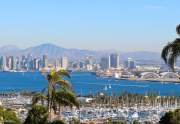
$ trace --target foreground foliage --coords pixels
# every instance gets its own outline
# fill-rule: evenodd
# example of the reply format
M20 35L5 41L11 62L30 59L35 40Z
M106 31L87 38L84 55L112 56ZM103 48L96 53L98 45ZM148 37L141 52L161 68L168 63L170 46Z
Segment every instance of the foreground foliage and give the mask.
M178 109L173 112L171 111L166 113L161 119L159 123L162 124L180 124L180 109Z
M28 115L24 123L25 124L46 124L48 119L48 112L46 108L42 106L38 105L34 105L30 111L29 110Z
M47 124L64 124L66 123L61 120L57 120L49 123Z
M161 56L165 62L166 63L174 70L174 65L177 59L180 55L180 38L176 38L174 41L170 42L164 47L162 51ZM180 35L180 25L178 25L176 29L177 34Z
M3 107L0 107L0 123L4 123L5 124L5 123L16 124L21 124L21 122L17 117L15 112L11 110L7 109L6 111Z
M51 120L53 115L53 113L57 115L61 118L61 114L60 116L62 106L67 106L72 107L74 106L79 107L79 102L77 101L75 93L72 91L70 83L66 80L64 79L70 78L70 76L68 72L64 70L61 70L57 71L53 70L46 75L45 75L48 82L47 92L46 93L44 89L42 93L39 93L35 94L32 100L32 109L29 111L28 116L24 124L47 124L49 119L50 120ZM58 120L57 121L49 123L50 124L62 124L65 122Z
M66 123L61 120L57 120L50 122L48 122L48 112L47 108L43 107L45 106L38 105L34 105L31 110L30 110L26 119L24 123L25 124L64 124Z

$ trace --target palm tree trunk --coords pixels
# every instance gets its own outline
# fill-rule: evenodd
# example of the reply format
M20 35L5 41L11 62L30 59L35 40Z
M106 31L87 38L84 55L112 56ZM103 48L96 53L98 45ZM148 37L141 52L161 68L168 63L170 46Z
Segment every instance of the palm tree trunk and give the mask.
M61 105L59 101L59 119L61 119Z
M47 100L48 104L48 107L47 105L49 114L49 118L51 121L51 111L52 113L51 109L51 105L52 107L51 102L51 98L49 89L50 87L49 82L48 85L48 102Z

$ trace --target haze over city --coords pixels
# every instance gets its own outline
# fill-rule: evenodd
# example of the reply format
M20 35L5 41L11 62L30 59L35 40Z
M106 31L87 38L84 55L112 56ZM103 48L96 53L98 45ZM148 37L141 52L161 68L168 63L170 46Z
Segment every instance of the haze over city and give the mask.
M168 41L171 41L177 36L174 29L179 21L180 13L179 14L180 8L179 9L180 1L176 0L151 0L147 1L141 0L132 1L128 0L124 1L120 0L75 0L77 1L71 0L61 1L55 0L51 1L37 0L29 1L17 0L15 1L7 0L5 1L1 1L0 8L0 13L1 17L0 22L0 46L7 45L15 45L21 48L25 48L45 43L52 43L65 48L74 48L94 50L99 50L112 49L120 51L143 51L141 50L160 52L162 48Z

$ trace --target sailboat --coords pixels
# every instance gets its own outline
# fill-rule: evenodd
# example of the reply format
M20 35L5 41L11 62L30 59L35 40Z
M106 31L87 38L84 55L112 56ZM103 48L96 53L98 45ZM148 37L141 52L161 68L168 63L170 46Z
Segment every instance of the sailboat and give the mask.
M111 89L111 85L109 83L109 89Z
M107 86L106 87L105 85L104 90L107 91Z

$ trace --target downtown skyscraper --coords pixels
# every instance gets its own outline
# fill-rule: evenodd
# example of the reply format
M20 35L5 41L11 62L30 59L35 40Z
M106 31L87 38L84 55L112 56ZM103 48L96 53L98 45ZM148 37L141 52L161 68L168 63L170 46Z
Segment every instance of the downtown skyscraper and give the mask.
M119 55L115 53L111 54L110 53L109 60L109 68L119 68L119 62L120 64Z

